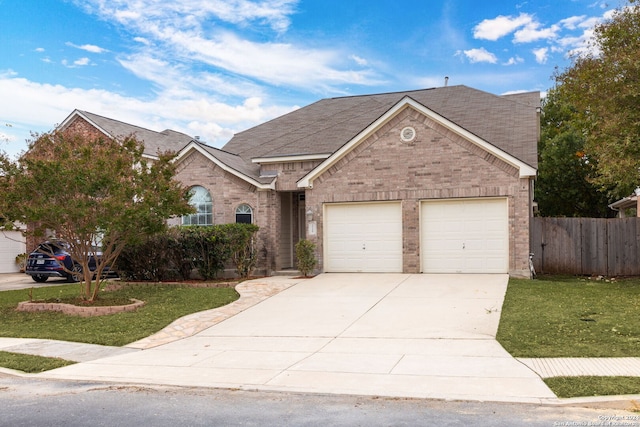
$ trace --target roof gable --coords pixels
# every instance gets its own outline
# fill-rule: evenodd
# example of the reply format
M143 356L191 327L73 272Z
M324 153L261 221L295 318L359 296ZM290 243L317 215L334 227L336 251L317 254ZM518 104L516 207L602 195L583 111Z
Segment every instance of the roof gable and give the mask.
M238 156L194 141L193 141L182 149L174 160L175 162L179 162L184 159L193 152L197 152L201 154L225 171L255 186L260 189L275 189L275 176L263 177L260 176L260 166L249 164Z
M448 119L431 110L410 97L406 96L384 114L371 124L364 129L323 162L298 181L298 187L312 187L314 180L344 157L356 147L402 111L406 108L412 108L425 115L472 143L519 170L520 177L528 177L535 176L536 169L499 148L491 144Z
M435 113L532 167L537 167L538 118L537 109L541 102L537 92L504 96L498 96L464 86L449 86L440 88L402 92L325 99L235 135L222 149L238 155L248 161L254 158L285 157L334 153L379 119L404 98L409 97Z
M148 157L154 157L160 152L170 151L177 152L194 139L192 137L183 133L167 129L161 132L158 132L85 111L79 110L74 110L57 128L63 130L73 123L74 120L79 117L83 119L105 135L111 138L122 137L133 135L144 144L144 154Z

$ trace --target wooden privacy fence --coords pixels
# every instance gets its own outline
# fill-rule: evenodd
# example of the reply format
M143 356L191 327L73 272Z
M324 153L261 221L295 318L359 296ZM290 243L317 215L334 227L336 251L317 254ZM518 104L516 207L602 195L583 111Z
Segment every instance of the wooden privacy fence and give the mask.
M623 276L640 275L640 254L638 242L640 238L640 218L617 218L613 219L591 218L552 218L534 217L531 222L530 248L533 255L534 266L537 273L556 273L582 275Z

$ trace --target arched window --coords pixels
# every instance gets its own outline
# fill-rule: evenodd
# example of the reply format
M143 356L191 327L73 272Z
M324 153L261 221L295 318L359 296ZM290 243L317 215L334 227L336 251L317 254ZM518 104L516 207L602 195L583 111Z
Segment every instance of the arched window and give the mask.
M196 209L196 213L188 215L182 216L182 225L213 225L212 204L212 200L209 191L200 186L193 186L190 191L190 204Z
M236 223L245 223L249 224L253 223L253 213L252 209L249 205L245 204L240 204L236 209Z

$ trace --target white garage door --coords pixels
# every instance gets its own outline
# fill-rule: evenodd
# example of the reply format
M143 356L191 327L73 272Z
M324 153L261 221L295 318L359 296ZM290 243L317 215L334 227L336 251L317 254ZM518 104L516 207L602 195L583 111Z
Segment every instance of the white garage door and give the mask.
M400 202L391 203L367 203L335 204L325 205L324 216L325 235L324 244L325 264L323 269L327 272L402 272L402 211Z
M8 232L9 231L1 232L0 230L0 273L5 273L18 272L19 269L15 262L16 256L26 251L24 238L20 232L14 232L16 231Z
M422 270L426 273L507 273L509 248L508 239L508 204L506 198L491 198L487 199L479 199L424 201L421 206L421 248Z

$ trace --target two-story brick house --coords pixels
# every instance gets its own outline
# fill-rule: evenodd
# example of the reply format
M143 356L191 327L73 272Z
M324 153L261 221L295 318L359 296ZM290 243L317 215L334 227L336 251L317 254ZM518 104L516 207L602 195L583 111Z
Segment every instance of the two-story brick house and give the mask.
M235 135L220 151L193 141L180 152L178 178L186 183L206 189L211 197L212 222L233 222L240 211L250 212L253 222L260 226L261 245L264 249L261 265L267 272L295 267L294 244L304 237L316 243L321 270L327 272L430 272L509 273L520 276L528 276L529 220L532 210L533 180L536 176L540 93L497 96L462 86L454 86L427 90L325 99Z
M259 226L259 272L267 274L295 266L294 245L303 237L315 242L321 272L488 273L509 273L516 276L528 276L529 228L537 163L540 97L538 92L498 96L463 86L452 86L425 90L324 99L236 135L220 150L173 131L140 133L149 151L156 148L178 150L178 179L193 189L193 201L199 213L172 223L209 224L251 221ZM102 132L112 136L132 133L130 126L77 110L62 125L66 127L100 127Z

